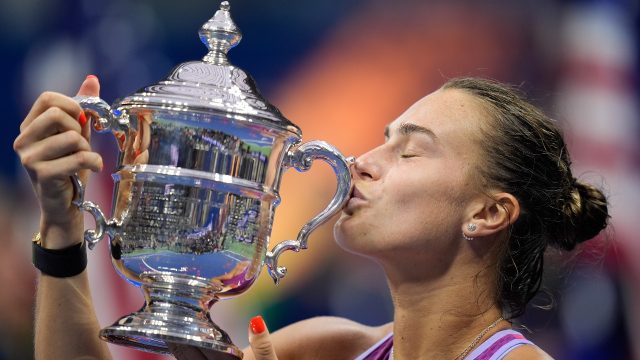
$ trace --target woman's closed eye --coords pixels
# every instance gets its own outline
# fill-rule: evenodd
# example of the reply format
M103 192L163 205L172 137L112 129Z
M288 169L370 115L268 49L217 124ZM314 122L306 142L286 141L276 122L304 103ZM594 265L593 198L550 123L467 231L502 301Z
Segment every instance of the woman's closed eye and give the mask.
M428 155L429 149L425 146L420 146L413 144L409 143L399 147L398 150L399 157L405 159L410 158L414 158L423 156Z

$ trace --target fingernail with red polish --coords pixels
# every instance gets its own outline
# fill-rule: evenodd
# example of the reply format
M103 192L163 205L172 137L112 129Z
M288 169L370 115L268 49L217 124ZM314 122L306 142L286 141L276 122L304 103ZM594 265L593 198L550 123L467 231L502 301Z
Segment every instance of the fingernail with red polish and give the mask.
M97 76L96 75L90 74L91 75L87 75L86 79L94 78L97 79Z
M81 111L79 117L78 116L78 121L82 127L87 123L87 119L84 111Z
M266 329L266 325L263 319L260 315L253 317L250 321L250 325L251 331L255 334L259 334L263 333Z

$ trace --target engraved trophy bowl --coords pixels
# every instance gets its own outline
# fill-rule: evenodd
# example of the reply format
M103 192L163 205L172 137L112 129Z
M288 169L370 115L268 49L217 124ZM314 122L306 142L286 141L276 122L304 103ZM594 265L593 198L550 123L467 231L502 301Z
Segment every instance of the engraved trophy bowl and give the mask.
M253 284L264 264L276 284L286 274L286 268L278 266L278 258L284 251L306 249L309 234L341 209L348 198L351 186L350 165L354 159L345 157L331 145L321 141L301 142L301 131L260 95L252 78L227 60L227 51L241 40L241 34L231 19L228 2L223 2L213 18L203 25L198 35L210 50L202 60L183 63L174 68L167 78L109 105L98 97L75 97L85 111L91 115L95 131L114 133L120 152L116 170L112 175L115 182L112 219L107 219L98 206L84 199L84 188L77 176L71 177L76 190L74 204L95 216L96 228L85 231L84 238L91 249L105 235L109 236L112 262L119 274L143 291L145 304L140 311L125 316L100 332L100 337L107 341L151 352L168 353L169 344L185 344L213 350L232 358L242 358L242 353L223 330L213 323L208 310L216 301L241 294ZM278 191L282 173L291 166L299 171L307 171L315 159L323 160L332 167L338 179L336 193L328 206L302 228L296 240L283 241L268 252L268 246L275 209L280 200Z

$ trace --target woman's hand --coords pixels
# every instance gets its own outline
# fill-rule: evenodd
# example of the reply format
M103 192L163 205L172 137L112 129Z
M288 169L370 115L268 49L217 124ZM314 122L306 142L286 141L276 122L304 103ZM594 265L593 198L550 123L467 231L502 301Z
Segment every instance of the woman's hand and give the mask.
M245 351L243 360L278 360L274 348L270 340L269 332L263 319L260 315L252 318L249 324L249 339L251 352ZM169 344L169 348L177 360L209 360L236 359L235 357L217 352L200 348L190 346L174 344Z
M14 140L14 149L19 156L24 167L28 173L41 208L41 218L40 229L44 248L63 248L82 241L83 220L82 213L71 203L74 191L69 177L77 173L85 185L88 178L88 170L99 172L103 165L101 156L92 150L89 143L90 129L86 116L77 102L61 93L46 92L41 94L20 126L20 135ZM89 76L80 87L77 95L99 96L99 82L95 76Z

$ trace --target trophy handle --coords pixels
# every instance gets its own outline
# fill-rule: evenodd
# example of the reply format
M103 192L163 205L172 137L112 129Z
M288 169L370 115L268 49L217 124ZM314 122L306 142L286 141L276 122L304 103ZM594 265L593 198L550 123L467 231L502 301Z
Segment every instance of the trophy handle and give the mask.
M105 101L98 97L92 96L77 96L72 98L79 103L83 110L93 118L93 126L94 130L100 133L110 131L114 132L116 135L120 132L125 132L129 127L129 120L127 114L117 110L113 110ZM89 212L93 217L96 224L96 228L92 230L86 230L84 233L84 239L87 243L89 248L93 249L98 242L102 239L105 233L113 238L114 231L117 224L113 219L107 220L99 206L92 202L84 200L85 189L77 174L74 174L71 178L74 189L74 197L71 203L80 209Z
M126 132L129 128L129 116L124 112L116 109L112 109L109 104L99 97L95 96L83 96L79 95L72 98L78 102L82 109L94 119L93 124L94 131L101 133L111 131L115 133Z
M307 242L310 233L342 209L348 200L351 188L351 178L350 167L356 160L352 157L346 158L333 146L323 141L310 141L288 151L283 162L284 167L294 167L297 171L302 172L309 170L314 160L319 159L329 164L337 176L337 187L334 196L327 207L301 228L296 240L286 240L276 245L271 252L267 252L265 260L269 274L277 285L286 274L287 270L285 266L278 266L278 258L284 251L291 250L297 252L308 247Z
M115 220L106 220L103 212L98 205L90 201L84 201L84 186L76 173L71 177L74 188L74 198L71 203L76 206L81 210L89 212L94 218L96 224L96 228L87 230L84 233L84 240L87 242L89 249L93 249L98 242L102 239L106 232L112 238L116 225Z

